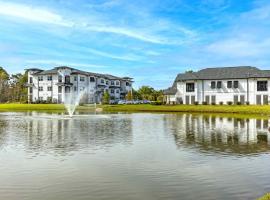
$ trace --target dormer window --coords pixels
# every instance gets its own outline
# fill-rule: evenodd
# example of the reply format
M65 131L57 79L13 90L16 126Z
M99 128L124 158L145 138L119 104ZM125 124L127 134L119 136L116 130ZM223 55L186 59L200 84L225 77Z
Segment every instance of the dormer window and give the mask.
M50 74L48 77L47 75L47 80L50 81L52 81L52 76Z

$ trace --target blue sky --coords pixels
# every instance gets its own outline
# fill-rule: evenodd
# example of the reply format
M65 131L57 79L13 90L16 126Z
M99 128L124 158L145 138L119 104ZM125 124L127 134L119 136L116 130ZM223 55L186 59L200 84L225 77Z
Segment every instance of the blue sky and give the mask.
M135 87L146 85L161 89L170 86L177 73L183 72L187 70L197 70L207 67L214 67L248 65L256 66L266 70L270 65L270 0L264 0L138 0L134 1L126 0L44 0L12 0L6 1L0 0L0 64L11 73L22 72L24 68L37 67L46 69L61 65L66 65L88 71L113 74L121 76L130 76L135 78Z

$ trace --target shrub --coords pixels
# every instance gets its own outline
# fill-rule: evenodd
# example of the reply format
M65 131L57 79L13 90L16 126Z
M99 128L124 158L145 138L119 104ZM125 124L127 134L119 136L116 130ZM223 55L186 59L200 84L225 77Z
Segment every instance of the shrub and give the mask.
M257 200L270 200L270 193L267 193L267 194Z
M200 102L196 101L195 100L194 105L198 105L199 103Z
M240 102L235 103L238 105L242 105L242 103Z
M151 102L151 105L162 105L162 102L160 101L155 101Z
M248 101L247 100L246 105L250 105L250 102Z
M219 102L219 105L223 105L223 102Z
M209 104L205 101L203 101L202 103L203 105L207 105Z
M232 101L228 101L227 104L228 105L232 105L234 103Z
M216 103L214 102L212 102L211 105L216 105Z

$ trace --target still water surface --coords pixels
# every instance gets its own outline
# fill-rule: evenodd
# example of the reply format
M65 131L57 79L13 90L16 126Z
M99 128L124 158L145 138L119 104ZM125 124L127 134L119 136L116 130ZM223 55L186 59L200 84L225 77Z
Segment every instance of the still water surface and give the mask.
M270 135L269 128L270 124L268 120L256 119L235 118L186 114L128 114L90 115L78 115L71 119L62 115L52 114L40 114L32 112L30 113L0 113L0 199L17 200L48 200L115 199L143 199L147 200L168 199L253 199L270 191Z

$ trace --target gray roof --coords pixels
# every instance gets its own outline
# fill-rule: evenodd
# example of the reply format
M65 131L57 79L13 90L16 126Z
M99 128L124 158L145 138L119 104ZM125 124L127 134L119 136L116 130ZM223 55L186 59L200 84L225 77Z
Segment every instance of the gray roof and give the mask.
M177 77L177 81L190 80L204 80L231 79L238 79L255 78L259 78L270 77L270 70L261 70L255 67L249 66L241 66L237 67L229 67L213 68L209 68L203 69L197 72L189 72L182 74L178 74Z
M43 70L34 68L30 69L26 69L29 71L29 70L33 70L38 71L34 74L37 75L43 75L58 74L58 70L63 68L67 68L71 70L71 74L81 74L89 76L94 76L107 79L114 80L128 80L127 77L122 78L120 77L115 76L108 74L104 74L89 72L84 71L76 69L66 66L59 66L61 67L56 67L50 70ZM133 78L128 78L131 79Z
M178 81L195 80L209 80L230 79L236 79L257 78L270 78L270 70L261 70L255 67L249 66L239 66L237 67L228 67L212 68L208 68L200 70L197 72L190 72L182 73L178 74L172 86L163 91L165 95L171 95L176 94L177 90L176 84Z

